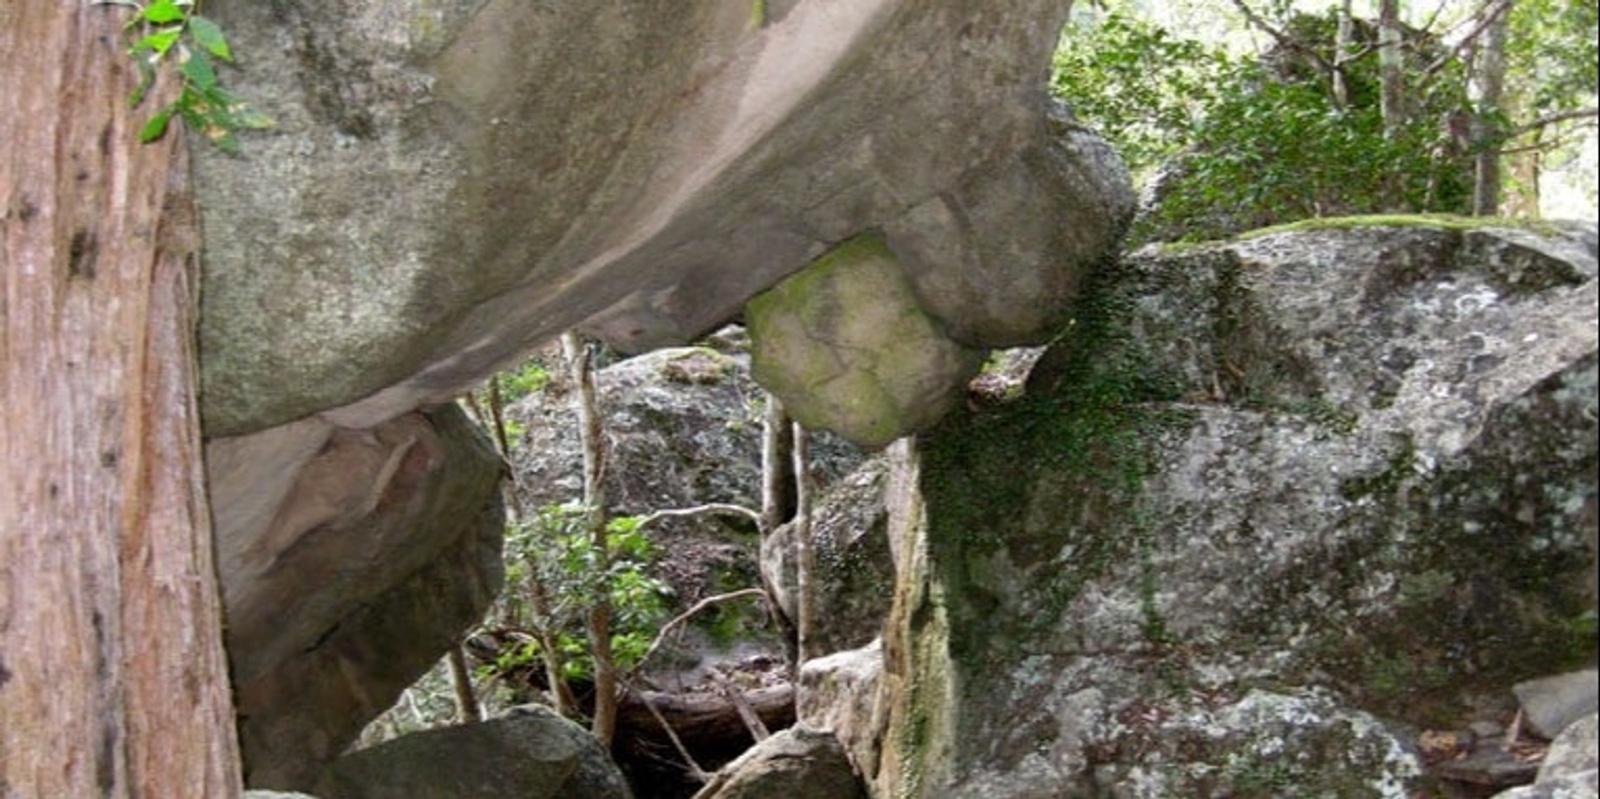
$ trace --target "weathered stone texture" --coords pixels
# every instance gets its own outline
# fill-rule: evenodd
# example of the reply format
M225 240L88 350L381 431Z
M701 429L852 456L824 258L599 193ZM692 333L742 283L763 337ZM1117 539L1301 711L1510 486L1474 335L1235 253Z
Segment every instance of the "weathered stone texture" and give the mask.
M317 781L316 793L323 799L522 799L630 799L633 795L619 770L593 736L576 724L540 706L525 706L488 721L414 733L340 757Z
M201 340L205 421L210 435L237 435L323 411L343 427L366 428L427 402L443 401L540 342L579 324L629 352L684 342L736 317L745 301L849 237L877 229L906 257L929 309L971 346L1046 339L1061 319L1082 271L1112 247L1132 206L1131 189L1106 147L1048 120L1044 72L1070 3L1060 0L1015 3L786 0L757 3L522 2L518 0L219 2L206 10L226 26L248 65L229 75L232 87L278 122L271 131L247 137L243 159L202 152L197 160L206 242Z
M454 405L407 415L372 430L342 430L314 420L245 437L209 442L208 457L229 653L248 782L259 787L305 787L307 778L354 740L364 726L432 665L485 610L500 588L503 514L499 494L502 463L484 438Z
M996 798L1189 795L1399 797L1422 783L1401 723L1459 728L1484 695L1503 696L1517 680L1594 663L1592 549L1597 472L1595 235L1591 227L1538 236L1521 230L1374 227L1285 233L1193 249L1137 254L1088 292L1071 339L1044 356L1021 400L969 415L919 438L925 509L913 502L899 549L902 572L885 644L884 682L894 703L877 784L881 795Z

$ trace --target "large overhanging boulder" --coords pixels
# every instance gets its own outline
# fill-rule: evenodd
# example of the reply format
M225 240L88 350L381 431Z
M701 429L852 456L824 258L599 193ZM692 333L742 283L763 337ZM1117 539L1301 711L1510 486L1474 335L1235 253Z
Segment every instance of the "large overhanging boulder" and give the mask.
M1048 120L1044 72L1070 1L767 0L763 3L475 0L375 3L350 0L218 1L207 10L229 29L242 66L227 76L236 90L278 122L274 130L247 138L241 159L201 151L196 162L206 238L201 338L204 418L208 435L236 435L318 413L346 428L365 428L456 392L563 329L583 325L624 350L637 351L690 340L738 314L745 301L849 238L877 230L900 260L926 310L951 338L972 349L1041 340L1054 331L1083 271L1113 245L1131 202L1126 177L1104 146Z

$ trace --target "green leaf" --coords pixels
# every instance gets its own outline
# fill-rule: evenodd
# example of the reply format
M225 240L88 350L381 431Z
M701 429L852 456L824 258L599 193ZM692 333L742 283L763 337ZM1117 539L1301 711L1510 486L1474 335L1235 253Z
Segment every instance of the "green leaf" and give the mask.
M196 42L217 57L226 61L232 61L231 49L220 27L210 19L202 16L197 15L189 18L189 28Z
M171 47L180 37L181 29L177 27L164 27L156 30L140 39L132 48L132 53L136 56L145 51L151 52L158 58L166 54Z
M160 138L166 131L171 117L175 110L175 106L170 105L152 116L140 129L138 135L141 142L148 143Z
M217 88L218 79L209 57L203 51L190 51L182 62L180 68L181 73L191 82L202 91Z
M163 24L182 21L187 14L186 9L173 0L157 0L144 8L141 13L144 19L154 24Z

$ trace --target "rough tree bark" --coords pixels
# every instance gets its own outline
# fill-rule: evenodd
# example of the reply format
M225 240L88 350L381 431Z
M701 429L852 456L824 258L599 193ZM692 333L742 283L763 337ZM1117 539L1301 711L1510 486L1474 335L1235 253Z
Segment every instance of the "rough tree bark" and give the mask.
M198 238L181 141L174 135L147 147L136 141L140 121L126 101L136 82L120 31L126 12L81 1L0 5L0 142L0 275L0 632L0 795L7 797L233 797L240 792L239 760L222 640L209 517L203 486L195 395L192 277Z

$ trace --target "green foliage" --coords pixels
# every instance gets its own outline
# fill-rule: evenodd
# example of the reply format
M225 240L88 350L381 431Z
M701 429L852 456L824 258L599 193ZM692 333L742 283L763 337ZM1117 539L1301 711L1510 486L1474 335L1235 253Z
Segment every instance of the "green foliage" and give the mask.
M495 378L500 381L503 402L507 404L513 403L530 395L543 391L551 383L551 375L546 365L540 358L532 358L514 369L499 373Z
M1413 123L1387 131L1379 109L1376 59L1357 59L1346 68L1349 104L1339 105L1327 79L1311 60L1281 47L1259 58L1237 59L1218 48L1176 36L1157 25L1112 13L1101 19L1082 19L1067 28L1054 63L1053 86L1085 123L1100 129L1121 153L1137 176L1157 179L1160 205L1135 233L1135 238L1210 239L1264 225L1322 216L1379 211L1460 211L1470 202L1470 154L1462 150L1439 122L1465 105L1461 80L1414 81L1429 88L1415 91ZM1332 60L1334 22L1331 14L1292 16L1283 27L1299 46Z
M233 61L233 52L221 28L212 20L198 13L199 0L154 0L146 5L133 0L96 0L96 4L125 6L136 12L126 27L135 37L129 51L140 71L140 82L130 98L132 105L141 104L166 65L176 65L176 79L181 83L176 101L156 111L141 128L138 135L143 142L155 141L165 134L174 115L182 119L187 125L223 151L238 152L235 130L269 128L274 122L222 87L214 60Z
M587 509L575 503L540 507L528 521L509 527L506 536L508 601L517 602L531 591L530 581L537 580L549 600L549 617L530 619L535 628L551 631L563 652L567 679L590 679L594 673L594 663L585 635L584 618L602 598L609 600L613 612L611 641L618 669L630 669L644 655L660 623L667 617L669 589L663 582L647 574L657 555L654 545L639 528L640 517L616 517L607 524L607 553L601 553L593 546L586 525ZM502 654L492 670L503 672L539 658L538 643L531 641ZM531 606L524 605L517 611L532 616Z
M1539 114L1570 110L1593 102L1600 85L1600 3L1595 0L1517 0L1511 13L1507 52L1511 72L1532 77L1530 105Z
M1066 28L1053 60L1052 90L1070 102L1077 117L1108 135L1135 176L1147 176L1181 151L1186 144L1184 135L1194 120L1218 100L1216 79L1230 63L1225 52L1194 40L1180 38L1161 27L1114 12L1099 20L1082 16Z

